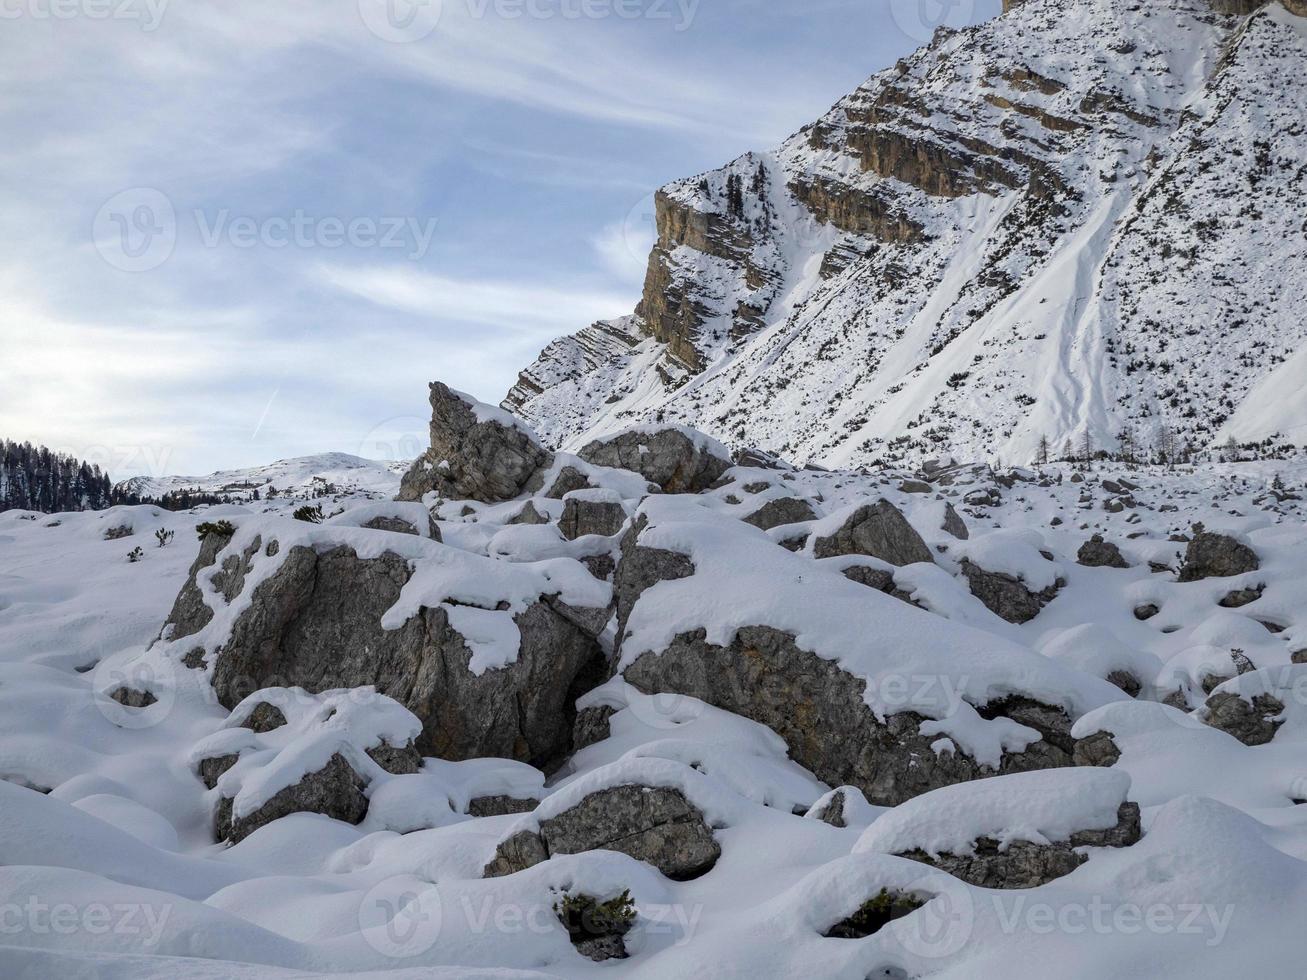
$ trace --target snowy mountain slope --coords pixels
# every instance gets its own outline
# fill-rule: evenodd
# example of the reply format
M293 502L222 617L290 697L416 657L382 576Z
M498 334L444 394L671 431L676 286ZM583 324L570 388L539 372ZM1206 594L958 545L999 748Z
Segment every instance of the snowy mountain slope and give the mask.
M390 498L398 491L400 476L407 464L374 461L343 453L325 453L279 461L263 466L217 472L206 476L135 477L118 484L119 489L145 498L156 499L168 493L185 490L229 496L234 500L248 500L256 489L266 499L270 488L292 497L313 495L329 485L341 493Z
M1027 0L992 22L960 32L940 31L930 45L873 78L774 152L746 155L717 171L668 185L656 197L658 236L637 312L556 341L525 371L504 402L553 443L567 448L639 420L691 423L734 445L759 445L795 458L839 466L936 454L1030 460L1042 435L1056 446L1088 434L1094 444L1112 449L1124 427L1150 442L1161 428L1200 449L1228 438L1307 443L1307 424L1293 367L1307 339L1307 201L1300 191L1307 168L1307 20L1274 3L1250 13L1221 13L1205 0L1089 0L1073 5Z

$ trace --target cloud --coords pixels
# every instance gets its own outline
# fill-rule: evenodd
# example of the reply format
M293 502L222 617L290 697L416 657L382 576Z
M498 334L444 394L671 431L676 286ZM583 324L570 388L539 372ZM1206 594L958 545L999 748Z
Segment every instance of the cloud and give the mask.
M596 291L513 281L479 281L435 275L404 268L321 265L315 273L322 285L386 308L433 318L447 324L464 323L491 327L498 331L552 336L559 332L573 332L595 320L623 315L633 307L632 297L618 292Z

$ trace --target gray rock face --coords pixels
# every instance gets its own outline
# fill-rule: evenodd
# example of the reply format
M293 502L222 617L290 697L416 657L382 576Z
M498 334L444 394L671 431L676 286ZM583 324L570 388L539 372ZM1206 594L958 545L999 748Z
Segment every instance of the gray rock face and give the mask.
M1205 703L1206 711L1205 724L1230 734L1248 746L1262 745L1271 742L1283 721L1284 703L1270 694L1260 694L1253 697L1250 702L1237 694L1229 692L1220 692L1210 696Z
M764 450L752 447L739 450L734 454L736 466L775 470L792 468L779 457Z
M972 594L994 613L1009 622L1019 624L1027 622L1034 618L1045 605L1056 597L1058 590L1056 585L1038 592L1032 591L1023 582L1006 574L987 571L964 558L961 566Z
M467 812L471 816L478 818L530 812L538 806L539 800L532 798L517 798L505 795L495 795L475 798L469 802Z
M867 682L842 670L838 665L799 648L791 635L769 627L741 628L731 645L723 647L705 642L703 631L678 636L664 652L642 654L622 672L626 680L647 694L682 693L764 724L787 740L791 757L831 786L856 785L872 804L893 806L929 790L990 775L1070 765L1073 742L1069 735L1071 722L1061 710L1018 697L977 707L985 717L1008 716L1041 732L1044 737L1020 753L1005 753L998 771L982 766L961 752L937 754L930 747L935 738L920 735L921 716L911 712L890 715L882 724L862 700Z
M599 705L579 710L574 724L573 737L573 751L577 751L607 739L611 736L610 720L616 709L609 705Z
M1187 546L1185 560L1179 575L1179 582L1191 582L1213 577L1228 577L1258 570L1260 564L1257 555L1251 548L1228 536L1197 529L1197 532Z
M479 421L470 404L442 383L430 384L432 413L430 428L431 447L415 463L403 479L398 500L421 500L425 493L434 490L451 499L469 499L490 503L512 499L521 493L550 461L550 455L523 430L492 420Z
M873 568L865 565L853 565L843 569L842 574L850 580L866 586L914 605L911 594L897 587L892 573L886 570Z
M200 760L197 767L197 773L207 789L214 789L222 775L232 767L238 760L239 756L234 753Z
M505 523L512 525L540 525L549 523L549 518L538 511L532 501L528 500L519 512Z
M561 500L570 492L590 488L589 480L583 473L573 466L564 466L560 470L554 482L544 495L546 498Z
M285 725L287 721L283 712L276 705L263 701L254 706L243 720L241 726L259 734L267 733Z
M682 881L699 877L711 869L720 855L720 848L702 814L678 789L625 785L592 793L571 809L540 823L540 834L519 834L502 843L485 871L485 877L495 877L525 869L556 854L574 854L596 849L615 850L656 866L666 877Z
M1114 735L1106 731L1099 731L1077 740L1073 749L1073 761L1076 766L1086 766L1109 767L1113 765L1119 760L1121 753L1114 740Z
M483 877L490 878L510 875L547 861L550 856L541 835L531 831L522 831L499 843L494 856L483 870Z
M760 508L744 518L744 522L764 530L780 526L814 520L817 516L808 502L797 497L782 497L767 502Z
M364 528L420 536L420 530L410 522L401 518L384 516L378 516L362 525ZM428 519L429 538L440 542L441 538L439 527L433 519Z
M139 709L148 707L156 703L158 699L151 691L135 689L125 686L121 686L109 693L108 697L125 707Z
M944 519L942 525L942 530L960 540L969 540L969 531L965 523L951 503L946 503Z
M684 578L694 574L694 565L688 556L677 552L643 546L638 541L647 525L647 518L641 514L623 536L621 544L621 556L614 573L613 587L617 626L616 654L620 651L630 613L643 592L662 581Z
M1137 620L1146 621L1158 615L1161 609L1155 604L1150 603L1140 605L1133 610L1133 614Z
M590 464L623 469L638 473L667 493L699 493L715 483L733 463L696 446L693 439L677 429L664 429L652 433L636 431L626 432L609 439L592 441L579 452L580 457Z
M335 754L323 769L305 776L297 785L282 789L257 810L243 818L235 819L232 814L232 800L225 798L220 801L216 821L217 839L234 845L260 828L284 816L298 812L319 813L352 824L360 823L367 812L366 782L341 755Z
M514 618L522 637L516 663L475 676L467 669L472 653L441 608L426 608L396 630L382 629L380 621L412 574L407 561L389 552L375 559L360 559L350 547L338 547L321 553L295 546L275 574L257 588L248 609L236 620L229 641L217 654L211 681L220 702L230 709L253 692L270 687L302 687L312 692L371 685L408 707L424 724L416 749L422 754L453 760L490 756L518 759L543 768L554 766L570 748L574 699L600 681L607 669L605 656L593 637L593 627L607 618L607 610L577 610L547 597ZM192 575L174 607L173 636L190 636L209 618L184 599L195 586Z
M1129 567L1129 563L1123 557L1118 546L1114 543L1105 541L1102 535L1095 534L1080 547L1077 556L1078 564L1088 567L1107 567L1123 569Z
M1132 845L1141 839L1139 804L1128 802L1119 807L1117 825L1106 830L1083 831L1073 834L1069 841L1041 844L1015 840L1001 851L998 841L985 837L975 843L975 853L966 855L945 853L932 857L919 849L897 855L928 864L978 887L1012 889L1034 888L1070 873L1087 860L1086 855L1076 853L1075 847L1123 847Z
M843 790L836 790L827 801L811 811L808 815L829 825L838 828L845 828L847 824L844 813L845 807L845 795Z
M933 557L926 543L901 513L887 500L881 499L877 503L860 507L847 519L842 527L832 536L818 539L814 542L814 557L819 559L854 554L871 556L897 566L933 561Z
M1224 608L1240 608L1260 599L1264 590L1261 586L1254 589L1245 589L1233 590L1223 597L1217 604Z
M575 497L570 497L565 500L563 513L559 522L559 529L565 539L572 540L589 535L611 536L617 534L625 523L627 514L620 502L579 499Z
M199 571L214 565L217 555L229 542L230 536L210 532L201 540L199 553L189 569L188 578L175 599L173 606L165 622L173 627L169 636L175 640L198 633L212 618L212 612L206 604L196 581L196 576Z
M400 746L395 746L383 741L379 745L366 749L367 755L383 769L397 775L415 774L421 770L423 763L422 755L413 742Z

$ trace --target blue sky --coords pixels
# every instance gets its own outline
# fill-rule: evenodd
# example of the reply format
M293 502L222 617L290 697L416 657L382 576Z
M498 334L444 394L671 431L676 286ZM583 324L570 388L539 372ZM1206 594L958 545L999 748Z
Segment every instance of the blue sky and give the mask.
M410 454L424 435L426 381L439 378L495 403L544 343L600 317L627 314L638 299L651 232L649 196L658 185L776 144L874 72L925 42L938 22L959 26L997 13L996 0L0 0L0 435L39 442L97 460L115 475L197 473L331 450L374 456Z

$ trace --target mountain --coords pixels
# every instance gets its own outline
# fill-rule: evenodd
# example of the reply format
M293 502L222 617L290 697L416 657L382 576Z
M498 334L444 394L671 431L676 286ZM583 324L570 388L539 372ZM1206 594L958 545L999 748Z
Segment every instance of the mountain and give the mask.
M747 154L718 170L669 184L656 194L657 238L636 312L555 341L524 371L503 402L555 446L574 449L593 436L651 420L691 424L734 446L752 445L831 467L914 460L943 453L1027 463L1042 440L1114 449L1121 440L1203 448L1225 443L1307 444L1307 194L1307 3L1191 0L1024 0L981 27L937 33L929 45L872 78L774 151Z
M391 497L398 491L401 473L409 465L370 460L343 453L326 453L278 461L262 466L217 472L203 477L186 476L136 477L117 484L116 491L144 499L159 500L170 494L186 493L224 497L236 501L249 500L256 490L260 498L266 498L270 489L275 489L276 493L298 498L336 494Z

